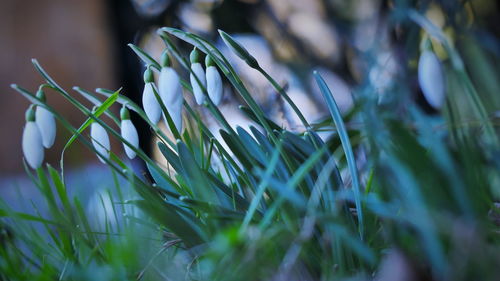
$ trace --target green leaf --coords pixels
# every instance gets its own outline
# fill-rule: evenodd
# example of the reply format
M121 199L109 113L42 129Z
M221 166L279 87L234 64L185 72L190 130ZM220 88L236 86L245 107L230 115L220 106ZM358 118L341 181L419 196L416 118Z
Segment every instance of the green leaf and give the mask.
M6 217L19 218L24 220L38 222L46 224L56 225L56 226L61 224L58 222L42 218L38 216L35 216L30 214L19 212L14 212L8 211L4 209L0 209L0 217Z
M114 104L118 97L119 93L121 89L120 89L115 92L100 105L93 114L96 118L103 114L110 106ZM84 130L94 122L94 118L90 117L78 128L78 129L76 134L73 134L73 135L65 145L63 149L64 152L76 139Z
M73 214L72 213L72 209L65 185L63 183L58 173L52 166L48 165L47 165L49 173L52 179L53 184L56 188L57 193L65 209L65 212L69 212L69 215Z
M247 107L242 105L240 105L239 108L247 117L253 121L261 126L263 126L264 125L260 123L260 121L253 111ZM274 130L281 131L282 129L282 127L281 127L271 120L267 118L265 118L266 122L270 125L271 129Z
M102 105L102 101L100 100L91 93L85 90L80 87L73 87L73 91L74 90L80 94L96 106L98 106ZM114 124L120 125L120 120L115 116L108 110L107 110L103 112L116 123ZM120 98L119 98L115 101L118 102ZM110 97L112 96L111 94Z
M221 37L225 43L234 54L235 54L247 63L250 67L255 69L259 67L259 65L256 59L239 43L230 36L230 35L223 31L219 29L218 31Z
M129 43L128 45L138 56L146 65L150 65L157 69L157 70L161 70L161 68L160 64L153 59L152 57L139 47L133 44Z
M237 132L241 141L247 150L249 151L253 158L254 158L263 166L267 164L267 160L263 150L261 148L254 138L246 131L242 128L238 126L236 129Z
M326 102L335 124L336 125L341 142L347 161L349 170L351 174L353 187L355 198L355 203L358 216L358 225L360 237L363 238L364 234L363 213L361 202L360 186L356 163L353 151L350 142L348 134L339 109L335 101L331 92L323 79L316 70L313 74L324 98Z
M177 211L179 209L176 206L166 202L162 202L158 200L152 201L140 200L136 200L135 204L159 223L166 227L170 231L177 235L184 243L189 248L203 243L206 239L205 234L197 222L191 219L184 214Z
M245 168L250 169L256 165L255 161L254 161L252 156L248 153L247 149L249 148L243 146L243 145L240 141L237 136L231 135L222 129L219 131L221 136L232 152L238 159Z
M173 169L179 173L182 173L183 171L181 163L177 154L162 142L158 142L157 145L160 151L163 155L167 161L173 168Z
M253 218L253 216L263 197L265 191L269 183L271 177L278 162L281 151L281 145L275 149L268 166L266 170L263 174L255 195L251 202L250 206L242 224L241 227L242 230L245 230Z

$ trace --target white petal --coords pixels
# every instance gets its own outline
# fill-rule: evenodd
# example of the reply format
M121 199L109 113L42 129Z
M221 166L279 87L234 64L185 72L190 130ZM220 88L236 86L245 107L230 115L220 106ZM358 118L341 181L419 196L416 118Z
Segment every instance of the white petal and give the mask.
M210 98L215 105L219 105L222 99L222 95L223 93L221 76L215 66L211 66L207 68L206 73L207 91Z
M429 51L424 51L421 55L419 60L418 71L418 78L421 89L428 103L433 107L437 109L441 108L444 102L445 98L445 89L443 73L441 67L439 60L433 52Z
M182 125L182 103L175 103L177 104L172 104L168 106L167 105L167 110L169 113L179 133L182 133L183 126ZM166 118L165 121L167 123Z
M44 150L42 137L39 129L35 122L31 121L27 122L24 128L22 139L22 148L24 156L28 164L34 169L36 169L41 166L44 158Z
M175 70L169 67L164 67L161 71L158 85L161 98L177 129L181 134L182 130L182 114L183 100L182 90L179 77L175 71ZM166 125L168 124L165 117L164 115Z
M121 121L121 136L130 143L133 147L138 148L139 142L138 134L136 129L130 119L126 119ZM131 159L135 158L136 154L128 145L124 144L123 143L125 151L128 157Z
M110 143L108 135L106 131L99 123L95 122L94 121L91 125L91 133L92 143L96 151L97 151L102 154L107 158L109 159L110 151ZM102 163L107 163L98 155L97 155L99 159Z
M160 95L163 102L166 106L171 103L173 103L182 97L182 91L180 82L180 78L174 69L170 67L163 67L160 73L158 84L159 95Z
M148 118L153 124L157 124L160 119L161 115L161 108L159 103L154 94L153 89L153 84L151 83L146 83L143 92L142 101L144 110Z
M200 83L203 85L203 87L206 87L206 79L204 70L201 64L199 63L195 63L191 65L191 70L194 72L190 74L190 81L196 101L199 105L203 104L206 98L201 87L200 87ZM195 75L192 74L194 73Z
M40 131L41 136L43 141L43 146L46 148L50 148L54 144L56 133L56 125L54 117L51 112L44 108L39 106L36 110L36 123Z

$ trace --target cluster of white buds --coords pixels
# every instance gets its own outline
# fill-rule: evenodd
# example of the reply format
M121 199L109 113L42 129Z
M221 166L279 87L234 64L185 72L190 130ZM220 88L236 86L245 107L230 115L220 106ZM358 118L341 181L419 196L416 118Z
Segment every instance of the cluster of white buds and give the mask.
M138 133L134 125L130 119L130 115L129 111L126 107L126 104L124 104L120 112L121 121L120 125L121 133L121 137L129 143L130 145L123 143L124 149L126 154L130 159L134 159L136 157L136 153L132 147L137 150L139 147L139 140ZM90 135L92 140L92 144L95 150L99 153L97 156L102 163L107 163L101 156L102 154L108 160L110 156L110 142L108 134L105 128L101 124L95 121L91 124ZM95 114L97 107L94 107L93 112Z
M182 89L180 77L171 65L170 57L165 50L161 57L161 68L158 80L158 89L157 93L160 99L159 101L155 94L155 87L153 75L149 65L144 74L144 83L145 83L142 100L144 110L149 120L154 124L158 123L162 113L161 102L165 107L173 122L177 130L181 133L183 128L182 111L184 99ZM215 105L219 105L223 96L222 80L213 60L208 54L205 60L206 70L206 74L200 61L200 52L195 48L190 55L191 66L190 81L197 105L201 105L205 103L206 99L204 92L205 87L209 97ZM163 116L167 124L166 116Z
M91 139L93 147L98 153L102 155L108 160L110 156L110 142L109 137L105 128L101 124L94 120L91 125L90 132ZM103 163L107 162L99 155L97 155L98 159ZM96 111L97 106L93 108L93 115Z
M437 109L441 108L445 100L445 84L444 77L440 62L438 58L432 51L428 50L424 50L421 54L419 59L418 68L418 79L420 87L427 101L433 108Z
M44 107L40 106L31 105L26 112L26 124L23 131L22 142L22 148L24 156L29 166L35 169L40 167L44 158L44 147L49 148L54 144L56 132L56 125L54 117L52 113ZM41 87L37 92L36 96L41 102L45 103L46 99L45 94Z
M139 140L137 131L135 127L130 119L130 114L128 110L124 104L120 112L121 120L121 136L135 148L138 149L139 144ZM134 159L137 153L130 147L124 143L124 149L127 155L130 159Z
M200 62L199 54L198 50L194 48L190 55L191 68L192 72L190 75L190 81L197 104L201 105L205 102L206 98L203 92L203 88L206 88L209 97L215 105L219 105L222 99L223 95L222 80L213 60L208 54L205 59L206 71L206 75Z
M161 60L161 64L162 68L159 77L158 86L159 94L164 105L174 124L178 131L182 133L182 110L184 98L183 99L182 89L179 76L175 70L171 66L170 59L166 50L162 55ZM167 123L166 118L164 123Z

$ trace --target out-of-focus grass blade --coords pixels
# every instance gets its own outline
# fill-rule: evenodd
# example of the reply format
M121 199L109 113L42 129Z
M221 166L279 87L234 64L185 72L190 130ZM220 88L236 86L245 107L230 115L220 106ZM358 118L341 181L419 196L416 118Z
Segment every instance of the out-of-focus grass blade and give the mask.
M187 181L192 188L193 195L197 198L207 202L211 202L213 203L217 202L216 197L209 183L203 176L203 172L195 160L185 144L182 142L178 141L177 145L179 153L179 158L185 181Z
M191 247L203 243L206 238L202 230L196 222L178 212L174 211L177 209L174 205L164 202L156 201L152 202L144 200L138 200L134 203L158 222L168 228L172 232L176 234L188 247Z
M24 213L20 212L11 212L4 209L0 209L0 217L6 217L19 218L25 220L37 222L54 225L60 225L60 223L29 214Z
M363 212L361 204L361 199L359 179L355 158L350 142L348 134L339 109L335 101L331 92L323 79L317 71L314 71L314 76L327 105L336 126L347 161L349 170L351 174L353 187L355 198L355 202L358 218L358 227L360 236L363 240L364 231L363 218Z
M52 166L48 165L47 165L49 173L52 179L52 181L55 187L62 204L65 209L66 212L69 212L69 215L72 215L72 207L71 207L66 188L61 179L58 173Z
M260 203L266 189L269 183L269 179L270 179L278 162L281 151L281 144L276 149L272 156L266 169L257 188L257 192L252 200L247 213L242 223L240 231L244 232L251 221L256 210Z

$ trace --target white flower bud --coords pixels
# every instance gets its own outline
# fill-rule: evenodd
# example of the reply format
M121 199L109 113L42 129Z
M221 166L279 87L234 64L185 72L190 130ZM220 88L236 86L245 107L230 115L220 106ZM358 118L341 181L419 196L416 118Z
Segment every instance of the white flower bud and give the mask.
M43 161L44 157L44 150L42 137L39 129L35 121L28 121L24 128L22 139L22 148L24 156L26 160L30 167L36 169L40 167Z
M109 159L110 153L110 141L107 133L104 127L103 127L98 123L94 121L91 125L90 134L92 139L92 143L94 147L94 149L104 156ZM100 157L102 156L97 155L99 159L102 163L106 163L105 160Z
M204 70L201 64L202 63L193 63L191 66L191 70L194 72L190 74L190 81L196 101L199 105L203 104L206 98L200 85L201 82L202 87L206 87L206 79ZM197 82L199 81L200 83Z
M160 73L158 84L159 93L163 102L175 125L178 131L181 132L182 130L182 111L183 99L182 90L180 82L180 78L173 68L169 67L163 67Z
M219 105L222 99L223 90L222 87L222 82L221 77L216 67L214 66L208 66L206 70L206 75L207 91L210 98L215 105Z
M42 139L44 148L50 148L54 144L56 133L56 123L53 114L49 111L43 107L38 106L36 110L36 123L39 129Z
M444 102L445 98L445 89L443 73L440 62L436 55L432 52L426 49L421 55L419 60L418 69L418 80L422 91L427 101L433 108L437 109L441 108Z
M122 120L121 123L121 136L130 143L133 147L138 148L139 142L137 130L129 118L126 120ZM130 159L131 159L135 158L136 154L128 145L124 144L124 148L127 155Z
M122 138L129 142L133 147L137 149L139 145L139 140L137 131L135 127L131 121L128 109L124 106L121 110L120 114L122 119L120 129L121 127L121 134ZM136 154L135 151L130 148L127 144L123 144L127 156L131 159L135 158Z
M150 83L146 83L144 89L142 99L143 107L146 114L148 118L153 124L157 124L161 117L161 107L154 93L153 86L153 82L148 82Z

